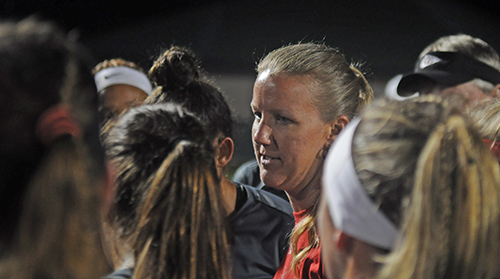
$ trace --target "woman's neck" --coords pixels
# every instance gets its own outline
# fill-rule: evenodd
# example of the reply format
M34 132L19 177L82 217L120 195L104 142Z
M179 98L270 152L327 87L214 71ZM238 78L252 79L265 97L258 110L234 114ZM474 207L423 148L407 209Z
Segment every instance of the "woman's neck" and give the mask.
M287 192L288 196L294 212L298 212L302 210L311 208L317 202L320 197L321 191L321 185L319 177L321 177L321 172L318 177L315 176L307 185L297 192Z
M234 211L236 203L237 195L236 187L235 186L230 180L223 176L221 181L222 197L224 203L224 207L228 215L232 213Z
M321 161L317 167L316 165L316 170L313 176L307 181L305 185L297 185L297 187L294 187L292 191L286 191L292 206L293 212L298 212L302 210L310 208L316 204L320 197L321 191L321 183L323 164L323 158L321 155Z

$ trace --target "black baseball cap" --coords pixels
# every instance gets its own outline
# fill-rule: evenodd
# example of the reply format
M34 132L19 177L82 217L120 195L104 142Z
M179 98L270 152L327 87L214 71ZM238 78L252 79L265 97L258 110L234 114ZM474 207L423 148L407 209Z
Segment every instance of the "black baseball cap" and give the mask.
M397 89L398 95L403 96L408 96L418 92L419 81L423 79L429 79L440 84L450 87L458 85L472 80L478 78L495 84L500 84L500 71L484 63L479 61L468 55L457 52L430 52L423 56L417 63L415 67L414 72L405 74L399 83Z

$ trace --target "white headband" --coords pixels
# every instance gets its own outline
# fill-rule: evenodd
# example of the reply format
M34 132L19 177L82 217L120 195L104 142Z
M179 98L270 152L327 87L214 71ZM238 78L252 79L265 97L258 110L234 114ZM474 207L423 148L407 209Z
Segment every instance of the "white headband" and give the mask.
M95 74L94 78L98 92L100 92L104 89L112 85L121 84L131 85L140 89L149 95L151 94L152 90L151 84L149 80L145 74L137 70L128 67L122 66L114 67L106 68L102 70Z
M399 232L392 222L381 212L377 208L373 201L368 197L357 175L352 158L352 142L355 131L359 123L360 119L353 119L340 134L335 141L325 160L323 175L323 193L326 197L330 214L334 225L336 228L357 239L380 248L388 249L392 249Z

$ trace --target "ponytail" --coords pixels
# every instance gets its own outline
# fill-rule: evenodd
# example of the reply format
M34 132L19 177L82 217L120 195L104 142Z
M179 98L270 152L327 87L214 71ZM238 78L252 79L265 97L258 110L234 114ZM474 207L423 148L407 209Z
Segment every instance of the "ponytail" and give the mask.
M359 88L358 101L356 112L359 112L359 110L369 103L370 103L373 96L373 90L366 79L363 73L358 69L356 65L350 65L350 68L353 72L356 77L356 79L352 82L356 84L355 87Z
M228 240L226 235L225 212L221 200L219 181L211 154L204 154L200 147L185 139L181 139L163 162L157 172L150 177L150 182L140 203L138 209L136 222L138 226L134 237L133 246L136 260L134 278L141 279L145 278L202 279L219 278L230 279L230 272Z
M2 76L0 80L0 90L2 94L0 129L2 140L0 148L0 163L2 170L1 204L3 209L1 221L0 248L3 257L0 263L0 276L10 278L98 278L110 272L100 241L100 212L102 188L105 178L104 155L97 136L97 93L90 69L92 61L86 49L67 37L66 33L50 23L30 18L15 23L11 22L2 23L0 28Z
M311 249L319 247L319 243L320 244L315 222L319 201L318 199L312 208L311 214L307 216L301 221L296 225L292 231L290 238L290 244L292 252L291 270L293 271L296 278L299 278L299 263L304 260L307 256ZM301 236L307 232L308 241L308 245L299 251L298 242Z
M402 229L403 238L399 241L394 251L386 257L381 257L384 264L377 278L403 279L410 278L493 278L499 253L498 248L499 229L498 224L500 211L498 203L500 199L499 192L500 171L498 165L483 142L471 131L463 118L457 115L452 115L444 123L437 126L429 137L418 159L410 204L404 214Z
M101 248L99 217L100 212L99 189L100 185L93 184L89 174L89 165L81 141L68 135L57 138L47 146L46 154L34 175L28 187L24 197L16 249L13 256L20 260L4 263L10 265L16 278L31 278L42 275L58 275L57 278L97 278L110 271L104 254Z

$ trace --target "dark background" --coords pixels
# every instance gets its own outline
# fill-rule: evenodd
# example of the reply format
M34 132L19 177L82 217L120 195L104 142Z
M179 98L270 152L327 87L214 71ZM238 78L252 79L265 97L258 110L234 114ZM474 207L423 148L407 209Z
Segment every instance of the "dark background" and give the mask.
M364 69L377 95L382 95L386 81L397 74L410 71L420 51L427 45L441 36L462 33L483 39L498 51L500 47L500 1L486 0L453 0L364 1L360 0L318 1L261 1L201 1L54 1L0 0L0 17L4 19L18 19L35 14L41 18L54 20L67 30L79 35L79 40L92 51L97 61L118 57L136 62L145 69L149 68L156 55L173 44L190 47L198 54L203 66L214 80L225 92L236 116L237 128L235 137L237 148L233 166L252 157L249 132L251 120L249 111L255 63L266 53L283 45L303 41L320 41L339 48L351 61L365 61Z

